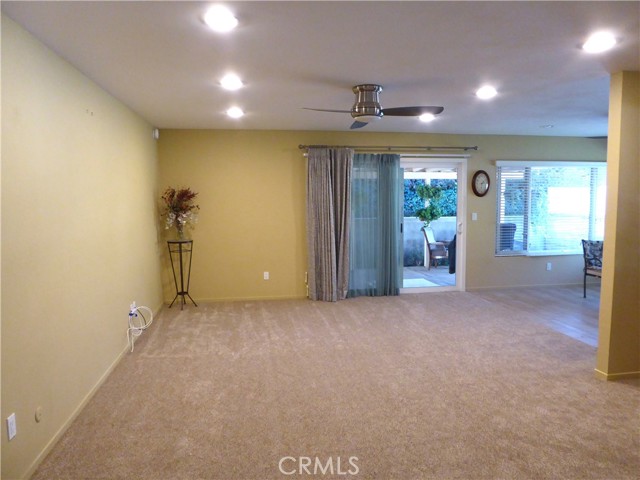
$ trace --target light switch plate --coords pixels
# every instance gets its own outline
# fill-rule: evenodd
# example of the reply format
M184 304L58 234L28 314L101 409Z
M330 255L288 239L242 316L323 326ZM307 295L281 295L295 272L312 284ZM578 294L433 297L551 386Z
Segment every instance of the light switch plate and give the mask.
M15 437L17 433L16 418L15 413L12 413L7 419L7 429L8 439L11 440Z

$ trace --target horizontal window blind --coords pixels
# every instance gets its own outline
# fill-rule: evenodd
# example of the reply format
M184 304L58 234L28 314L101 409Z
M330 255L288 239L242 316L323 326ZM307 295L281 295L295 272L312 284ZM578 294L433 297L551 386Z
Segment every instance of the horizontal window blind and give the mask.
M581 253L581 239L601 240L604 233L604 218L606 191L606 165L601 163L585 164L551 164L515 162L511 165L507 162L499 162L497 169L497 184L499 189L497 197L496 255L548 255Z

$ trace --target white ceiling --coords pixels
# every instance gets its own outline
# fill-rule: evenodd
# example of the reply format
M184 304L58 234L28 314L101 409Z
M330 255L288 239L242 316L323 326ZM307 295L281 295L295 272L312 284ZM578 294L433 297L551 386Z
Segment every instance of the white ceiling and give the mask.
M348 130L352 118L347 114L306 111L302 107L349 110L355 98L350 87L361 82L383 84L382 108L416 105L441 105L446 108L437 120L426 125L413 118L387 117L359 131L372 131L589 136L606 136L609 74L621 70L640 70L640 2L282 2L278 1L224 2L237 16L241 25L230 34L214 34L200 19L210 2L3 2L2 11L143 117L159 128L330 130ZM612 52L589 56L578 48L590 33L601 28L613 31L620 43ZM239 73L247 87L235 92L224 91L216 82L227 71ZM493 101L480 101L473 93L483 83L491 83L501 92ZM223 115L232 104L244 108L246 116L236 121Z

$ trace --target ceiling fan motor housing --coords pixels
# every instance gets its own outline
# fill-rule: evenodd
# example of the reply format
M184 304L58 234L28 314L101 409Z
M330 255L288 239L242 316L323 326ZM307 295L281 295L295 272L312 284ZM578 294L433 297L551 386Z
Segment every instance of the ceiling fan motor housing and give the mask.
M352 87L352 91L356 96L356 101L350 110L335 110L306 108L310 110L343 113L349 113L355 120L349 129L356 129L361 128L370 122L375 120L379 120L385 116L413 117L417 117L423 114L428 113L435 115L442 113L444 108L440 106L410 106L382 109L379 100L379 95L382 90L382 86L374 84L361 84Z
M351 114L353 118L360 118L364 116L380 118L384 115L379 101L379 94L382 90L381 85L367 84L353 86L352 90L357 96L356 100L351 110Z

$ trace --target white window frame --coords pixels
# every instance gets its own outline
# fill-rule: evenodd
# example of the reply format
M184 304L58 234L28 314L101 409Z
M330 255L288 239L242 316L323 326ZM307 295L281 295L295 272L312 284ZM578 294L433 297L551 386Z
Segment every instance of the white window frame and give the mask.
M497 190L496 199L495 255L500 257L507 256L541 256L574 255L583 253L577 248L573 250L529 250L529 222L527 213L532 209L525 198L525 210L523 217L522 248L515 250L501 250L500 225L504 218L502 182L502 167L507 167L527 169L545 167L551 168L560 167L606 168L606 162L547 161L523 161L499 160L495 162L496 168L496 186ZM588 239L592 240L601 238L595 238L593 230L596 220L594 208L595 198L595 192L590 191L590 211L589 232ZM531 177L525 174L524 179L527 182L525 186L527 197L531 193Z

